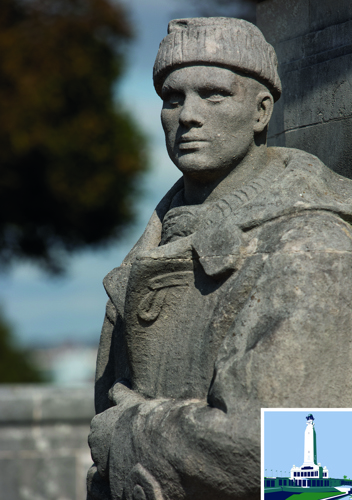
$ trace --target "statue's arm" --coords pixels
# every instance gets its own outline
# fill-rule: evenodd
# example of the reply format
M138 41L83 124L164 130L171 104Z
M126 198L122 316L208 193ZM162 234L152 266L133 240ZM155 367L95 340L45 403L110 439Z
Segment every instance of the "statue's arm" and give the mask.
M110 486L114 494L113 498L122 498L124 489L129 482L129 477L138 463L158 481L164 500L190 499L195 500L214 500L220 491L224 500L242 497L257 499L259 494L260 452L259 421L260 411L256 408L242 408L235 414L228 414L204 401L191 400L185 401L166 400L138 401L131 390L119 386L117 396L126 409L121 413L118 406L107 411L104 419L114 421L108 467ZM127 400L131 400L131 406L127 408Z

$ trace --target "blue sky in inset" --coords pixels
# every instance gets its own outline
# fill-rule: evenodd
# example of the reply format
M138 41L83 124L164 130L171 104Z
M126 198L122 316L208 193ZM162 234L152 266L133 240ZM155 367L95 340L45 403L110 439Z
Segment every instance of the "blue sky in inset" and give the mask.
M317 441L317 461L328 468L330 477L341 478L345 475L352 480L352 409L348 411L324 411L312 409L308 411L264 411L264 476L289 476L292 465L301 466L304 460L304 434L306 426L306 416L310 413L314 415Z

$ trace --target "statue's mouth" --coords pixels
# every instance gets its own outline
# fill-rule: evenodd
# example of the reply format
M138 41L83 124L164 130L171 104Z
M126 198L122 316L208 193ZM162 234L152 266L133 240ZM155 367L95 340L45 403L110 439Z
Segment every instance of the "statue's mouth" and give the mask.
M193 138L182 138L177 142L205 142L205 139Z
M178 144L180 149L197 149L197 148L202 146L202 143L208 142L207 140L196 137L181 136L177 141Z

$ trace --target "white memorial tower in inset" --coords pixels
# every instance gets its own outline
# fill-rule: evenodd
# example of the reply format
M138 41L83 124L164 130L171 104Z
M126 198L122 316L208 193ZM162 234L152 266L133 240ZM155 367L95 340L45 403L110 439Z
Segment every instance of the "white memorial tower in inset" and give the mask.
M306 417L307 421L307 424L305 432L304 449L304 462L303 466L317 465L317 455L316 436L314 418L312 414L310 414Z
M329 477L328 469L317 462L317 443L314 419L313 415L309 414L306 418L306 426L304 440L304 464L300 467L292 466L290 479L294 481L297 486L309 487L324 486L323 481Z

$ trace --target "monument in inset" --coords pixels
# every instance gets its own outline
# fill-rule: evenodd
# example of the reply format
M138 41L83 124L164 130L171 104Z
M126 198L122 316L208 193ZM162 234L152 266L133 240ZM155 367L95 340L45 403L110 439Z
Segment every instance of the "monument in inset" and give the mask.
M213 500L258 499L260 490L260 407L330 407L351 406L352 306L351 282L352 276L352 181L333 172L315 156L300 150L266 146L267 130L275 101L280 98L281 88L275 51L255 25L235 18L195 18L170 21L168 34L161 43L154 67L154 85L163 102L161 117L170 158L183 175L157 206L142 236L120 267L115 269L103 280L109 298L101 337L96 376L96 412L89 441L94 462L88 476L88 498L103 500Z

